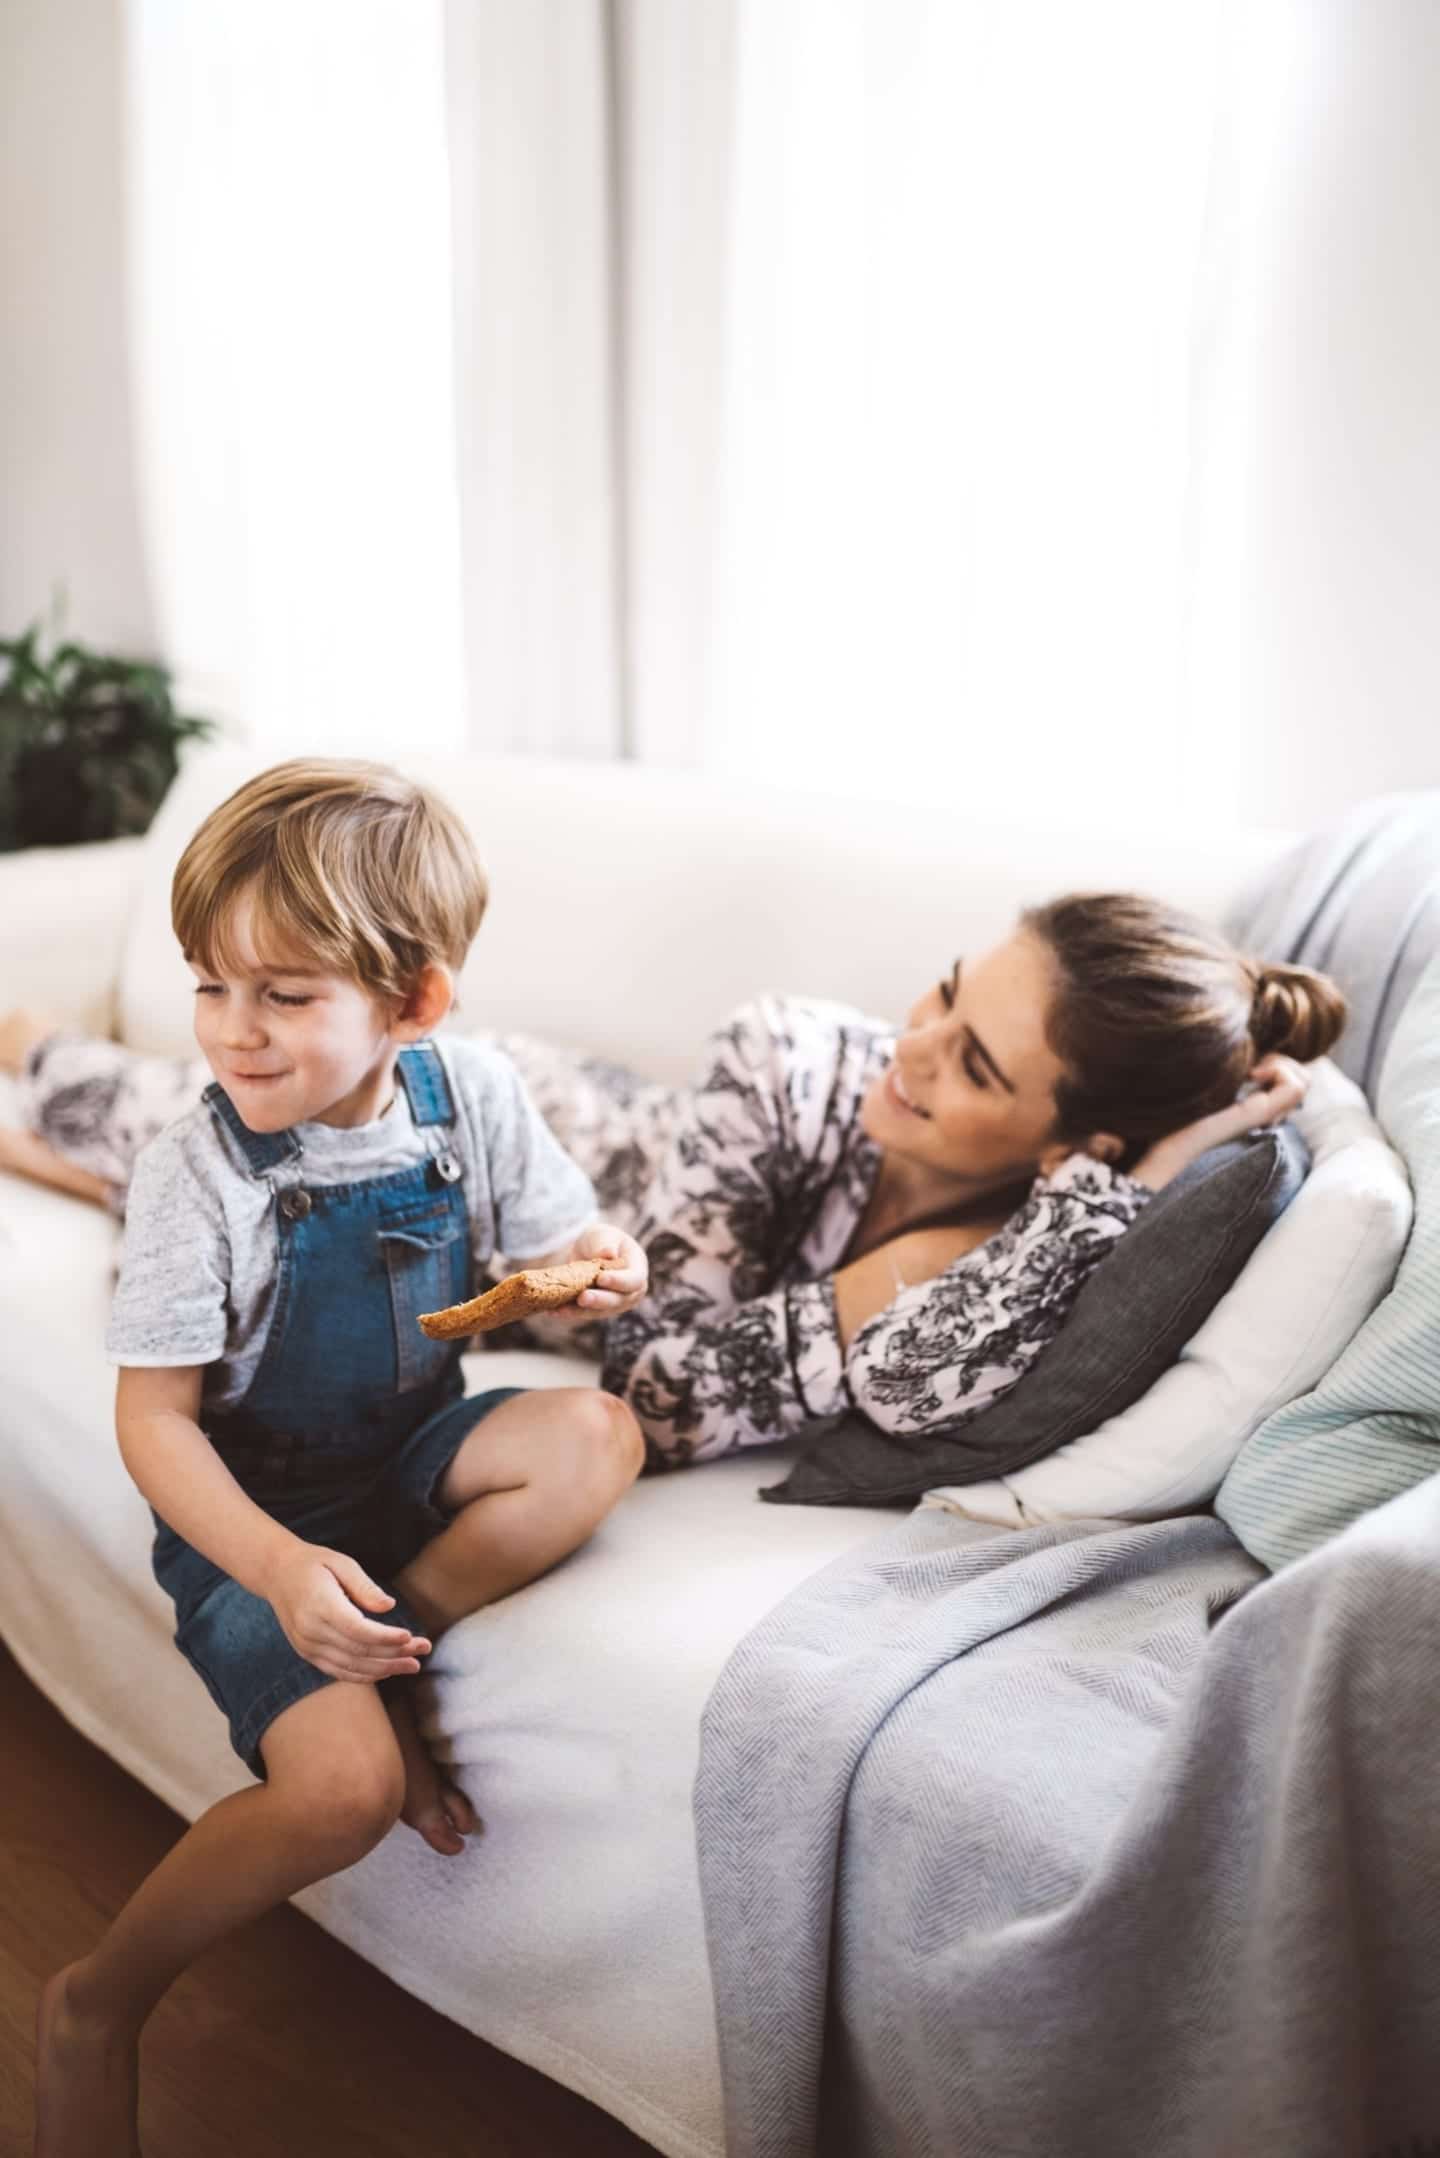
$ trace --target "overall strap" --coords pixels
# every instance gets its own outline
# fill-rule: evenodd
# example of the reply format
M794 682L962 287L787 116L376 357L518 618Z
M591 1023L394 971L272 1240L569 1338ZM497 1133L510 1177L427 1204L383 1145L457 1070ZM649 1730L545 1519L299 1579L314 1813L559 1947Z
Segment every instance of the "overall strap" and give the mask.
M408 1095L413 1120L417 1126L454 1123L456 1113L442 1059L433 1043L426 1041L401 1049L397 1059L397 1070Z
M254 1132L246 1125L219 1082L212 1082L203 1092L202 1098L214 1114L222 1117L243 1153L253 1175L262 1176L286 1160L298 1158L302 1151L300 1143L288 1129L272 1134Z

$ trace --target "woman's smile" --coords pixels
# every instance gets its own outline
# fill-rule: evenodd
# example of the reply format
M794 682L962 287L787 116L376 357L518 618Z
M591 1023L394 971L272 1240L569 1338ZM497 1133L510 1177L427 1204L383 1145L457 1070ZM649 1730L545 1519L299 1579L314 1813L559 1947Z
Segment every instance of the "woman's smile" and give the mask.
M898 1064L892 1062L887 1077L887 1085L891 1098L895 1102L907 1113L929 1121L930 1113L914 1102L906 1090L898 1069Z

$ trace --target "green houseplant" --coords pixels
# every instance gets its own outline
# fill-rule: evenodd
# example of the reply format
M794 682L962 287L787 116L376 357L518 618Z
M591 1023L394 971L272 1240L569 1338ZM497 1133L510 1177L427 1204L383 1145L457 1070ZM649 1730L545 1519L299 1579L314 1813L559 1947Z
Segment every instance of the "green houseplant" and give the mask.
M98 653L70 640L42 653L42 627L37 623L15 640L0 639L0 851L71 844L144 833L176 774L181 742L215 733L215 722L178 713L171 700L169 672L161 666Z

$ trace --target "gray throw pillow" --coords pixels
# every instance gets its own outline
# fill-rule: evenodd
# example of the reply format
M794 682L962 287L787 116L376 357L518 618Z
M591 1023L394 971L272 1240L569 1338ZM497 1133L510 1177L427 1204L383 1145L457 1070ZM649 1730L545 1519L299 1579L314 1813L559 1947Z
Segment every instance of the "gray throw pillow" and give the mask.
M1129 1408L1174 1363L1299 1189L1309 1168L1309 1153L1295 1128L1286 1123L1214 1147L1159 1191L1087 1279L1063 1327L1030 1369L996 1404L940 1433L905 1438L886 1433L857 1411L819 1426L783 1482L761 1489L759 1496L772 1502L845 1505L912 1501L932 1487L980 1482L1015 1472Z

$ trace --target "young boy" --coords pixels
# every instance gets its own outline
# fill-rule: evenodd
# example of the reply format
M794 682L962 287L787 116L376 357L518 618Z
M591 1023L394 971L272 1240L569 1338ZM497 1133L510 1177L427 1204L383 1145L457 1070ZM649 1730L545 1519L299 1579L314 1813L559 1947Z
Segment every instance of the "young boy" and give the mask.
M573 1308L576 1321L630 1309L646 1292L645 1255L630 1236L596 1221L592 1186L546 1129L509 1060L476 1042L428 1038L445 1015L488 894L467 830L437 797L381 764L327 759L281 763L242 787L203 822L174 873L171 921L195 978L197 1039L215 1079L201 1102L152 1140L137 1161L107 1348L117 1374L117 1440L155 1521L153 1570L176 1606L176 1642L228 1719L232 1745L259 1781L225 1797L196 1821L124 1907L95 1951L51 1976L39 2001L36 2158L136 2153L139 2030L170 1982L212 1941L366 1854L400 1817L447 1856L478 1823L463 1792L440 1772L419 1736L409 1696L421 1660L455 1620L538 1576L582 1543L639 1472L645 1449L632 1412L612 1395L584 1387L464 1395L459 1342L430 1341L417 1315L467 1300L496 1252L512 1267L588 1257L614 1261Z

